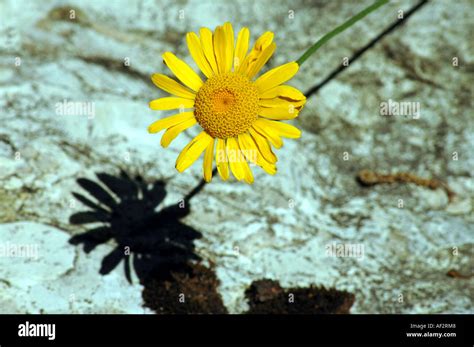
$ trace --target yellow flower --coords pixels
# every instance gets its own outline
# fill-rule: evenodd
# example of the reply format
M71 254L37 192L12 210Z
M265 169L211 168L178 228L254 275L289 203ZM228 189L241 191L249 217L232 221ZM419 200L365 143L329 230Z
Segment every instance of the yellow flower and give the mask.
M295 75L299 67L296 62L291 62L272 69L255 79L255 77L273 54L276 47L272 32L266 32L257 40L248 54L250 32L247 28L241 28L234 46L234 30L229 22L215 29L214 33L207 28L200 28L200 37L193 32L186 34L187 44L191 55L199 68L207 78L205 82L187 64L168 51L162 55L164 62L182 84L162 74L153 74L152 80L155 85L174 96L157 99L150 102L150 108L154 110L165 110L180 109L178 114L159 120L150 125L148 129L149 133L156 133L166 129L161 139L161 145L166 148L179 133L197 124L203 129L182 151L176 160L176 169L181 173L194 163L204 151L203 170L204 179L208 182L212 179L213 158L222 179L227 181L230 170L237 180L253 183L254 178L248 163L256 164L271 175L275 174L277 158L270 147L280 148L283 144L281 137L292 138L300 138L301 132L297 128L281 121L295 118L307 100L299 90L283 84Z

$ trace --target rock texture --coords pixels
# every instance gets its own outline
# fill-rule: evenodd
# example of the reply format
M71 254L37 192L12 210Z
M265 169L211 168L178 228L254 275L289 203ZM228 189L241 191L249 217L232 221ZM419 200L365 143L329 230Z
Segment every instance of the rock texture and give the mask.
M112 248L107 245L101 246L91 255L87 256L68 243L70 236L65 232L54 227L34 222L14 222L0 225L0 249L2 253L0 260L1 271L0 276L0 306L2 313L146 313L150 311L142 308L140 291L142 286L136 285L130 285L126 280L121 271L116 271L104 277L97 275L101 260Z
M204 235L197 243L199 255L215 264L225 305L230 312L246 312L245 289L252 281L264 278L276 279L285 287L320 285L348 291L356 296L351 313L473 313L474 223L473 202L474 132L473 103L474 51L472 13L474 6L470 0L452 2L433 0L414 14L404 25L386 37L311 97L294 124L303 129L302 139L288 140L279 152L278 174L273 178L255 169L256 183L252 186L216 179L194 198L191 212L184 221ZM200 181L201 169L197 164L182 175L174 171L175 158L195 132L180 135L167 150L159 147L159 136L146 134L147 125L163 115L148 109L148 101L163 95L148 80L152 72L167 72L159 56L168 49L191 63L185 42L185 33L229 21L236 27L249 26L253 38L267 30L274 31L278 49L270 67L298 58L316 39L372 2L306 1L240 1L236 2L192 1L93 2L65 1L22 2L7 0L0 2L0 224L0 241L37 243L48 254L31 263L26 259L0 258L1 312L142 312L140 286L130 286L119 269L107 276L98 275L101 260L115 245L101 245L88 255L67 244L67 237L85 230L68 222L71 215L85 209L72 196L78 177L94 178L94 172L118 173L120 169L143 175L147 180L167 179L169 190L163 206L176 203ZM417 2L405 0L388 4L324 46L303 65L293 84L304 91L317 84L344 61ZM384 173L408 172L446 182L456 196L450 200L443 189L433 190L411 184L378 185L368 188L359 186L355 178L362 168ZM420 117L380 116L380 104L389 100L417 102L420 106ZM60 115L56 105L64 101L93 102L94 115ZM327 247L334 244L363 245L363 257L334 257L327 255ZM453 269L469 278L457 278L446 275ZM77 297L71 305L70 295Z

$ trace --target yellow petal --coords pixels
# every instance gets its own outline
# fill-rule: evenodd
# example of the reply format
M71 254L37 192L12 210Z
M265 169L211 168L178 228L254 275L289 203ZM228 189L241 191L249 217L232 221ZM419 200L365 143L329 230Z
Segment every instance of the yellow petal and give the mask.
M161 74L153 74L151 78L153 83L159 88L171 94L181 97L191 99L195 99L195 93L174 80L165 75Z
M265 160L272 164L276 163L277 162L277 158L275 154L274 154L268 141L265 137L261 135L253 129L251 128L250 127L249 131L251 138L255 143L259 151L259 152Z
M178 109L192 108L194 105L194 100L177 97L164 97L166 98L162 98L154 100L149 103L149 107L154 110L165 110Z
M247 159L250 163L257 164L257 159L258 155L259 155L257 146L253 140L252 141L251 137L249 133L242 133L238 135L238 143L240 148Z
M306 100L292 101L294 100L287 100L282 98L276 97L278 98L268 99L260 99L259 101L259 105L263 107L278 107L287 109L296 108L300 109L304 104L305 104Z
M251 184L254 182L254 178L251 170L247 162L245 161L241 163L244 170L244 181L249 184Z
M269 140L271 144L277 148L281 148L283 144L283 142L276 132L272 128L268 127L265 123L261 122L260 123L260 119L257 119L253 124L252 126L255 130Z
M287 81L293 77L297 72L300 66L295 62L291 62L270 70L258 78L255 83L260 92L262 93Z
M273 162L272 164L265 159L259 150L256 143L250 134L245 133L239 135L239 144L241 149L244 150L244 153L254 153L250 151L257 151L257 156L253 155L248 156L249 161L258 165L268 173L272 175L276 173L277 169ZM263 138L264 141L268 144L267 140ZM275 161L276 163L276 156Z
M295 107L290 103L285 107L260 107L258 114L263 117L276 120L288 120L296 118L298 115L300 107Z
M189 32L186 36L187 43L189 51L194 60L199 68L208 78L214 75L214 73L210 65L205 56L201 46L201 42L198 36L193 32Z
M237 141L231 137L226 139L227 154L230 167L231 170L236 179L240 181L245 177L245 172L242 163L241 153Z
M255 43L254 48L255 51L261 52L266 48L272 43L274 37L274 33L269 31L267 32L266 32L259 37Z
M201 46L205 56L208 62L214 73L218 75L219 71L215 57L214 51L213 40L213 35L211 30L207 28L201 28L200 31L200 36Z
M299 101L307 99L304 94L297 89L291 86L287 85L281 85L270 89L260 94L260 99L272 99L278 97L289 100Z
M272 43L266 48L264 50L258 57L256 61L251 65L247 71L247 75L250 79L254 77L257 74L270 58L273 54L276 48L276 44Z
M194 115L193 112L183 112L157 121L151 124L148 128L148 132L151 133L156 133L161 131L161 130L169 128L175 125L186 121L190 119L194 119Z
M212 178L212 173L213 169L212 164L213 164L214 144L215 140L213 138L212 140L207 147L205 152L203 164L203 175L204 179L206 182L210 182Z
M200 77L193 71L191 67L183 61L178 58L171 52L165 52L162 56L165 63L168 67L175 75L178 79L188 87L197 92L199 90L203 83Z
M226 150L225 140L223 139L218 138L217 140L216 153L216 163L218 171L221 177L224 181L228 179L229 177L229 171Z
M249 55L253 60L257 59L259 54L268 47L272 43L274 36L273 32L268 31L261 35L256 41ZM250 59L249 63L252 63L252 59Z
M249 42L250 32L248 28L244 27L240 31L238 35L237 40L234 56L234 70L238 70L243 62L247 53L249 45Z
M269 174L272 175L276 174L277 170L277 169L276 165L269 163L264 160L260 159L258 163L259 166L265 171Z
M244 60L240 67L239 67L238 71L242 73L246 73L251 65L252 66L261 54L263 50L267 48L271 43L273 39L274 35L272 32L266 32L260 36L258 40L255 42L254 46L249 54Z
M212 141L212 137L208 135L205 131L203 131L195 137L182 151L178 157L176 161L176 168L179 172L183 172L185 170L194 163L206 148L211 141Z
M232 70L234 55L234 32L231 23L227 22L223 25L223 28L225 36L225 46L226 50L225 61L226 63L225 68L225 72L228 72Z
M222 73L226 72L227 63L226 56L227 52L226 45L226 37L224 29L221 25L215 28L214 37L214 51L219 72Z
M183 131L196 124L197 122L195 118L194 117L192 118L168 128L161 138L161 143L162 147L168 147L171 142Z
M274 121L265 119L259 119L259 121L267 127L269 127L273 130L280 136L288 138L299 138L301 135L301 131L297 128L289 124L278 121Z

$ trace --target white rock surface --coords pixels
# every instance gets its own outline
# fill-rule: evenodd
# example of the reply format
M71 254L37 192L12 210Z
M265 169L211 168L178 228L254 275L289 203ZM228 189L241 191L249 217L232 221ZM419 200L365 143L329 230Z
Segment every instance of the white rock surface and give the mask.
M51 226L32 222L14 222L0 225L0 309L2 313L149 313L141 306L141 286L137 284L131 286L124 277L121 266L106 276L99 276L98 271L102 258L114 248L107 245L99 246L89 257L68 242L70 235L63 231Z

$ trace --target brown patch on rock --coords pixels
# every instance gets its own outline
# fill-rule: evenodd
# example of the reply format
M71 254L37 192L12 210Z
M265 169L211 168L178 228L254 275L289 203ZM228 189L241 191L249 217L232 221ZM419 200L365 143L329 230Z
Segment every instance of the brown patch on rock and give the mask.
M206 267L200 264L190 264L177 269L162 275L158 274L144 283L143 297L145 306L153 310L159 314L223 314L227 312L220 295L217 290L219 282L213 270Z
M362 170L357 174L357 179L360 184L364 186L372 186L377 184L392 183L413 183L419 186L426 187L433 190L440 188L444 189L448 196L448 199L451 201L455 194L454 192L450 190L447 184L436 179L428 179L422 178L411 173L402 172L398 173L390 174L382 174L378 173L368 170Z
M449 271L448 271L446 275L449 277L453 278L462 279L468 279L473 277L474 275L467 275L463 274L456 270L452 269Z
M323 287L293 288L284 290L277 281L266 279L254 281L246 291L245 294L250 307L246 314L348 314L355 300L355 296L345 291L339 291L333 288L327 289Z

